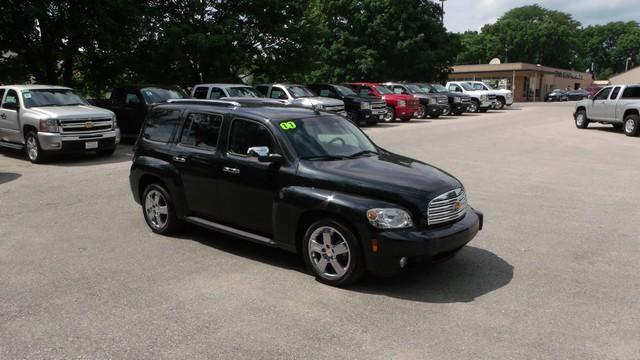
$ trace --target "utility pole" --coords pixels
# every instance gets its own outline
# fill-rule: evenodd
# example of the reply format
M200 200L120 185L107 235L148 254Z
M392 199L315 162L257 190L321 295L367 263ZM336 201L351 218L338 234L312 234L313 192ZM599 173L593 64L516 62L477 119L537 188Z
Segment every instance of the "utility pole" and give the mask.
M444 23L444 2L448 0L439 0L441 3L441 21L443 25Z

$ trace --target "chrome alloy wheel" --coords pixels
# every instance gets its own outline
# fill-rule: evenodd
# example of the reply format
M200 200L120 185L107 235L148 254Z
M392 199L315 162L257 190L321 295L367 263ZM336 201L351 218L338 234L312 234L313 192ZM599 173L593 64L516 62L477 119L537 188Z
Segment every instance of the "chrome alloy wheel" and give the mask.
M426 117L426 111L427 111L424 105L419 105L419 110L415 113L415 117L421 119Z
M472 113L476 113L478 111L478 107L476 103L477 102L472 101L469 106L468 108L468 112Z
M390 122L394 120L394 112L393 108L387 107L386 111L383 118L384 122Z
M451 114L451 108L450 106L446 106L446 107L443 111L442 115L445 116L447 116Z
M160 191L153 189L148 192L145 201L144 205L145 209L145 213L150 225L157 230L163 229L167 225L168 219L168 207L167 202L164 196Z
M28 136L26 142L27 152L28 156L31 161L35 161L38 158L39 152L37 141L35 137L33 136Z
M313 231L308 240L308 255L314 268L315 272L325 279L332 280L338 279L344 276L348 270L351 263L352 258L348 244L344 236L335 228L328 226L321 226Z
M576 115L576 124L579 126L583 126L585 121L585 117L584 113L581 112Z
M625 132L630 134L634 132L635 130L635 123L634 119L630 118L626 120L625 125Z

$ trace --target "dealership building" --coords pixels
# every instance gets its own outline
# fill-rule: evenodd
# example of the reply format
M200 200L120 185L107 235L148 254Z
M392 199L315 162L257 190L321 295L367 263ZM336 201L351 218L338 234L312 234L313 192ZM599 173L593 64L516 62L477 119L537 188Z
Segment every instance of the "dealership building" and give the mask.
M489 64L467 65L459 65L453 66L452 71L449 75L449 81L467 81L471 80L484 81L493 87L512 90L514 96L514 101L541 101L545 94L556 88L567 89L591 88L593 79L591 73L556 68L533 64L523 63L496 63Z

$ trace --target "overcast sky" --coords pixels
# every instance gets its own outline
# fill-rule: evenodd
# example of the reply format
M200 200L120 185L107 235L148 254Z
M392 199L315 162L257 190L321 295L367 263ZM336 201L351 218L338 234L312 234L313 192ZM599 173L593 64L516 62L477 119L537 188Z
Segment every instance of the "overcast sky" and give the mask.
M444 3L445 11L444 22L448 30L454 32L462 32L468 30L479 30L485 24L494 22L507 11L513 8L537 3L546 8L561 11L570 14L584 25L603 24L612 21L619 21L640 20L640 0L448 0Z

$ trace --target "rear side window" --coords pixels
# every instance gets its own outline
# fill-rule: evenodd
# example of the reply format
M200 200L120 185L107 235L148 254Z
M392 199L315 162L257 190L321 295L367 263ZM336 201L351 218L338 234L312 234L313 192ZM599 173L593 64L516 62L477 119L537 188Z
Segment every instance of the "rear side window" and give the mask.
M284 90L278 87L274 87L271 89L271 93L270 98L277 99L287 99L287 96Z
M595 95L594 99L597 100L606 100L611 92L612 88L608 87L608 88L603 89Z
M208 88L206 87L197 87L194 91L193 97L197 99L205 99L207 98Z
M172 139L172 137L180 122L181 114L181 110L164 108L157 108L151 111L147 117L143 134L143 138L148 140L167 143Z
M254 147L268 147L271 154L275 153L279 153L278 147L275 142L274 138L266 127L258 123L251 121L236 119L233 121L229 139L229 152L239 155L246 156L249 148Z
M256 86L256 90L258 90L262 95L266 97L268 92L268 86Z
M190 113L187 118L183 129L180 144L191 146L208 150L216 149L222 122L222 116L213 114L195 113Z
M640 87L627 87L624 91L622 95L623 100L624 99L639 99L640 97Z
M6 99L5 97L3 104L2 102L2 107L4 108L6 104L13 104L17 105L19 104L18 100L18 96L16 91L14 90L10 90L7 92Z
M226 96L223 91L222 89L214 87L214 88L211 89L210 99L218 99Z

